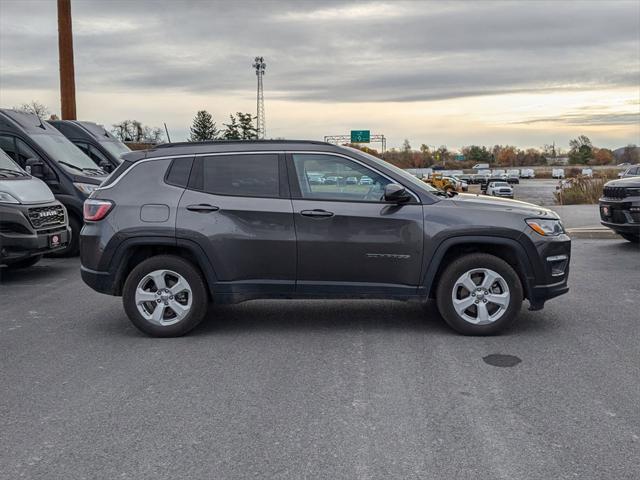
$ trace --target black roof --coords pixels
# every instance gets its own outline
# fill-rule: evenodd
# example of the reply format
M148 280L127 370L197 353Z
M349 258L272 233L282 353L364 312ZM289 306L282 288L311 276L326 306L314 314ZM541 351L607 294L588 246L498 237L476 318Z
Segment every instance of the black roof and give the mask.
M94 122L73 120L50 120L48 122L62 132L66 136L70 136L83 139L108 140L117 141L117 139L102 126Z
M340 151L341 147L326 142L309 140L214 140L216 141L192 142L183 142L159 144L152 149L127 153L122 158L127 161L134 162L146 158L163 157L174 155L182 155L247 151L275 151L288 150L317 151Z

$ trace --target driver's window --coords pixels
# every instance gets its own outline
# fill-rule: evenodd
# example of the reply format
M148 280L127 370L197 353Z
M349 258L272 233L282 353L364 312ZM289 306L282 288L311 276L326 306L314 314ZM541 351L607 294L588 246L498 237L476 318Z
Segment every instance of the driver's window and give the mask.
M316 154L294 154L293 159L302 197L312 199L355 201L366 201L377 202L382 201L384 193L384 187L392 181L358 163L339 156Z
M110 164L109 160L98 150L94 147L93 146L89 146L89 154L92 159L99 166L102 164Z
M32 159L42 161L41 157L30 147L24 142L18 138L16 140L18 148L17 151L17 161L23 169L26 165L27 160Z

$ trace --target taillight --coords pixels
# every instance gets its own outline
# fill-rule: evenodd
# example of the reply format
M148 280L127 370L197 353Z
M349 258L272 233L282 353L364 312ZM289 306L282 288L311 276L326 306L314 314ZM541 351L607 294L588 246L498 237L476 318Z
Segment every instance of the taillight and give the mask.
M83 216L85 221L99 221L106 217L115 204L111 201L107 200L92 199L88 199L84 201L83 212Z

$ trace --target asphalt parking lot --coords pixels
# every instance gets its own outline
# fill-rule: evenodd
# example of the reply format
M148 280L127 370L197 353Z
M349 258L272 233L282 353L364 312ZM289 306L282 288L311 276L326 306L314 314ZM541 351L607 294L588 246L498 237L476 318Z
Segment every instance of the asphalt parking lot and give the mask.
M209 319L186 338L148 339L130 325L117 298L97 294L81 283L78 260L45 260L30 272L0 273L0 351L2 355L0 410L0 479L46 479L305 478L358 479L379 478L555 478L636 478L640 467L640 283L640 249L624 241L580 240L574 242L570 294L552 301L540 313L523 310L517 324L505 335L488 338L460 337L445 327L432 307L384 301L256 301L215 309ZM514 356L496 359L491 354Z

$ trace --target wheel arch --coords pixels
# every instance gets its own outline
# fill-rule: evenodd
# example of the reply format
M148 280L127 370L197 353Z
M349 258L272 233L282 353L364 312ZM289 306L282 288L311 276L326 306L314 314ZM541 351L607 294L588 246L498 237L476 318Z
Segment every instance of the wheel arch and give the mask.
M176 239L172 237L136 237L124 240L120 245L115 253L111 262L118 265L114 278L113 295L122 295L123 287L127 277L134 267L142 261L158 255L173 255L189 261L201 274L205 282L211 299L213 294L213 286L216 282L215 272L203 250L196 242L184 239Z
M514 268L520 279L524 292L525 298L529 298L535 275L528 255L524 247L516 239L504 237L480 236L458 236L444 239L436 249L426 269L422 283L423 293L430 298L434 298L439 279L446 267L455 259L470 253L487 253L502 259Z

